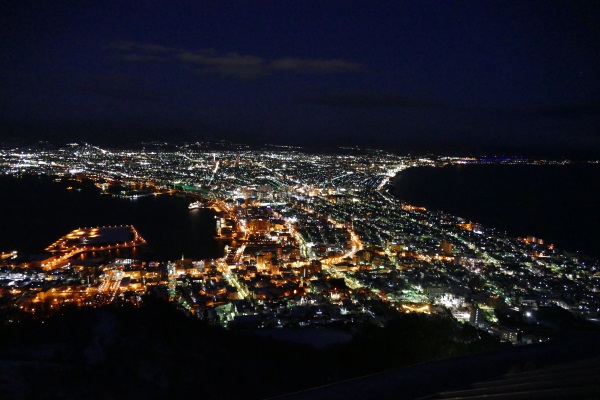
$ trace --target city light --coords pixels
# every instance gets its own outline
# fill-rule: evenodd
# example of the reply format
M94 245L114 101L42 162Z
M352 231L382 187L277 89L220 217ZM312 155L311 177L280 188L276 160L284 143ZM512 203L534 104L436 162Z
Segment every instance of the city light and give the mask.
M147 244L133 226L78 227L47 247L49 254L45 260L19 263L16 252L3 252L0 260L7 268L2 274L14 303L40 316L67 303L85 307L126 300L139 306L143 294L157 293L198 318L230 328L252 314L257 327L268 326L317 325L341 321L362 321L377 318L379 306L402 312L445 315L502 337L503 327L493 311L508 306L530 321L535 321L533 309L554 304L584 317L593 318L600 293L594 281L599 262L575 258L532 236L523 239L512 237L478 223L403 202L389 191L396 173L419 166L440 166L490 162L479 158L400 156L373 149L360 154L310 154L285 148L274 151L255 151L244 146L229 150L204 152L183 146L171 151L104 150L88 145L73 145L65 149L25 154L18 150L0 150L0 173L12 175L30 174L59 176L76 189L81 182L90 181L106 194L125 199L163 195L187 198L190 216L206 212L213 216L217 240L226 248L222 257L214 260L144 261L115 258L113 251ZM109 254L109 263L81 263L83 253ZM28 290L19 287L24 279L42 282L49 288ZM554 164L548 160L501 159L502 163ZM319 313L299 313L299 307L318 307Z

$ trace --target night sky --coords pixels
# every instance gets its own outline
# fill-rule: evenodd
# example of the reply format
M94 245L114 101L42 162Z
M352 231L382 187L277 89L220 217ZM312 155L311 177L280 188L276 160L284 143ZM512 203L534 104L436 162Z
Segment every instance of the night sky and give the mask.
M97 142L153 140L224 139L257 143L355 145L400 149L480 149L489 148L583 150L600 153L600 2L550 1L380 1L265 1L247 2L201 1L2 1L0 3L0 139L20 137L54 140L84 139Z

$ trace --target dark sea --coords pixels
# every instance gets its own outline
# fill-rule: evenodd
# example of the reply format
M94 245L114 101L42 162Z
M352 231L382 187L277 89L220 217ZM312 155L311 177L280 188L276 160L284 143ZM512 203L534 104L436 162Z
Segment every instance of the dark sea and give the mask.
M421 167L403 171L394 178L392 194L410 204L422 206L432 210L438 210L505 231L512 236L535 236L555 245L559 249L600 258L600 164L554 165L496 165L472 165L450 166L441 168Z
M188 206L192 199L168 195L141 197L134 200L118 198L102 194L92 185L77 188L76 182L71 190L66 189L72 184L68 182L55 182L45 177L28 177L18 178L0 175L0 206L2 210L0 221L0 251L4 252L16 250L23 254L31 255L44 253L44 249L60 237L77 228L82 227L113 225L133 225L148 244L138 248L132 254L130 250L113 250L112 256L123 257L130 256L148 261L164 261L181 259L182 255L186 258L199 259L209 259L221 257L223 253L223 245L212 238L216 232L216 223L214 212L209 209L188 210Z

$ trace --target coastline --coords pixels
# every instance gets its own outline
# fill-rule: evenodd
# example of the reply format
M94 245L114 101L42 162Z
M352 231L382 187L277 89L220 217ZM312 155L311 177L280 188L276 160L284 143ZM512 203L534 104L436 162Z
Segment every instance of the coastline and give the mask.
M5 205L12 211L4 217L3 226L7 227L0 235L0 242L5 248L0 251L10 251L17 250L21 253L32 255L43 254L45 248L60 237L81 226L134 225L149 244L139 249L136 256L164 261L180 259L182 255L203 259L218 258L221 245L213 240L215 225L212 211L204 209L191 213L188 208L189 198L164 195L142 197L135 199L126 199L103 195L91 187L84 187L80 190L68 190L67 184L53 182L51 178L31 176L23 178L8 176L1 176L0 183L4 189L10 190L11 196L3 201ZM121 250L124 255L128 252Z
M534 236L556 245L558 249L581 256L600 257L600 251L595 245L594 228L600 219L594 211L593 190L593 176L600 176L600 165L591 163L563 165L541 165L523 164L515 165L491 164L447 165L443 167L412 167L399 172L391 181L389 192L394 197L409 204L443 212L507 232L511 236L519 237Z

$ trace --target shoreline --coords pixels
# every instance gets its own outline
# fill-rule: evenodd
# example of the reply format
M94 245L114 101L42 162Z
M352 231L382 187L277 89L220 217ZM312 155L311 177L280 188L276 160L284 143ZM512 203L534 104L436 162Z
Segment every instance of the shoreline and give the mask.
M517 207L524 200L516 196L511 200L506 194L504 199L497 198L505 191L513 190L520 185L519 181L525 180L527 171L514 175L515 181L498 183L493 186L478 188L472 178L480 180L487 174L491 177L500 169L505 169L502 174L506 175L509 168L522 169L531 169L528 174L537 173L545 169L541 175L545 174L549 168L560 169L566 174L568 168L583 169L600 169L600 165L593 163L576 163L565 165L550 164L546 165L485 163L486 164L455 164L440 166L422 166L412 167L402 170L391 179L387 191L389 195L402 202L415 206L424 207L428 210L438 211L505 232L510 236L518 237L533 236L542 238L547 242L554 243L559 250L576 256L597 259L600 255L589 250L594 247L586 241L593 233L593 223L589 222L590 226L582 231L576 230L582 225L572 224L570 229L571 235L555 235L557 224L568 229L568 224L549 221L571 222L567 216L559 214L551 215L549 210L560 208L555 197L543 196L545 189L532 185L526 199L537 208L531 206L529 214L525 212L526 207ZM483 195L476 198L470 203L449 199L452 194L452 185L443 182L452 180L456 185L456 198L465 200L469 196L463 192L475 193L479 190ZM544 214L540 207L547 209L546 224L539 224L544 219L535 217ZM572 198L585 197L585 189L581 188L582 193L576 195L570 194ZM403 195L399 194L402 179L404 184ZM578 240L572 240L573 232L581 232L576 236ZM535 197L542 197L546 202L536 201ZM559 209L565 213L575 209ZM428 181L426 186L416 180ZM446 185L440 189L434 185ZM506 183L511 183L513 187L507 187ZM574 169L570 175L577 175ZM593 211L590 205L590 219ZM584 243L578 249L577 243ZM490 168L485 172L479 172L486 168ZM541 178L549 181L549 176ZM414 189L408 196L405 194ZM574 186L574 181L568 184ZM531 227L537 222L537 227ZM582 208L581 213L586 213Z

